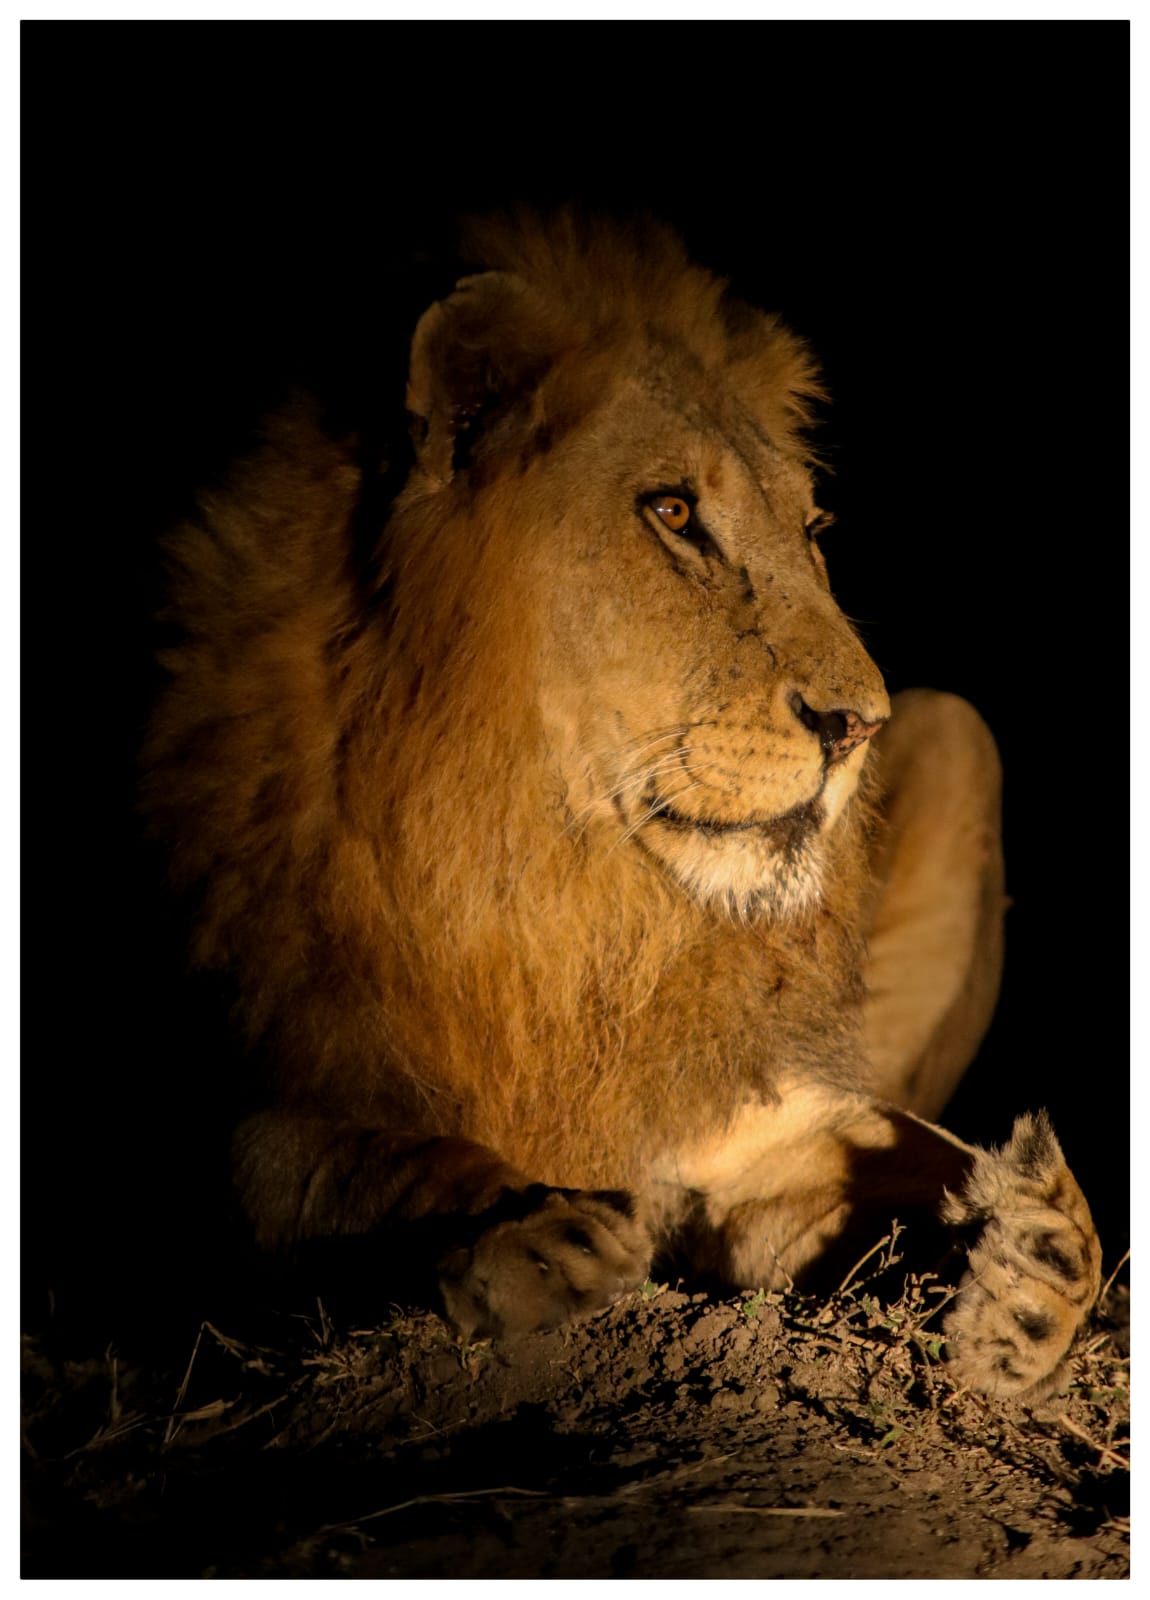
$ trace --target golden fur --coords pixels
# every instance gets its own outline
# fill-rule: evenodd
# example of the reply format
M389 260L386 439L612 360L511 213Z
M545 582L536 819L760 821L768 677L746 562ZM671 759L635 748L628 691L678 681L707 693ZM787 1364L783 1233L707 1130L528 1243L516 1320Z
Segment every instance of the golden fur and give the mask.
M582 1207L576 1253L610 1256L614 1291L645 1270L648 1227L681 1225L689 1186L673 1176L755 1107L836 1103L827 1130L872 1117L862 1039L864 925L876 814L866 743L890 710L880 677L832 599L810 525L816 516L803 429L820 390L811 356L780 323L737 303L662 230L580 225L566 216L548 226L485 227L472 244L485 269L424 316L413 342L407 397L415 449L405 484L365 547L361 532L372 502L356 439L330 439L303 401L271 419L260 448L171 540L171 617L183 630L147 750L146 810L170 845L175 883L197 894L193 959L235 973L246 1037L268 1063L274 1110L240 1132L236 1173L259 1236L270 1244L454 1216L488 1221L438 1234L440 1292L459 1322L498 1327L514 1322L505 1230L570 1228L569 1207ZM549 1196L506 1215L506 1194L538 1193L529 1184L632 1190L639 1203ZM652 508L656 493L684 495L696 513L685 537ZM563 1316L599 1302L568 1251ZM517 1269L547 1275L551 1258L534 1236ZM971 1152L957 1165L936 1170L959 1185Z
M193 641L165 658L175 675L150 753L155 769L179 759L151 789L152 814L171 808L179 879L207 883L194 950L198 962L237 969L251 1037L272 1033L281 1086L362 1114L412 1109L440 1133L468 1131L549 1182L591 1183L633 1178L635 1129L649 1150L678 1130L683 1105L711 1102L721 1120L750 1083L768 1083L776 1048L820 1058L851 1049L849 1016L858 999L859 814L843 819L819 913L747 926L685 896L638 851L614 847L622 830L610 804L591 812L595 780L580 769L611 736L609 707L557 757L538 704L540 674L562 675L572 630L592 639L592 669L614 627L658 627L603 595L599 552L577 552L591 570L556 639L557 586L571 583L571 564L555 559L590 510L597 540L611 539L609 582L625 591L637 562L620 536L635 519L629 486L620 510L596 504L615 489L603 460L556 468L553 449L521 464L513 439L509 468L474 492L468 483L432 495L418 474L393 511L368 596L353 585L348 536L359 486L350 449L327 442L299 410L273 422L263 451L206 510L207 527L181 532L173 607ZM537 238L525 264L562 288L563 323L547 334L581 355L571 383L544 388L538 410L574 417L603 393L599 373L633 368L637 329L664 318L688 362L743 378L740 400L758 405L764 431L787 439L815 384L800 345L764 320L757 349L746 332L733 344L715 315L720 286L670 251L638 275L604 249L547 254ZM630 740L638 753L674 719L655 695ZM698 666L721 675L739 663L733 627ZM643 531L630 537L647 566L661 558ZM627 643L649 670L653 650L631 631ZM556 1094L583 1120L553 1118ZM594 350L590 384L581 351Z

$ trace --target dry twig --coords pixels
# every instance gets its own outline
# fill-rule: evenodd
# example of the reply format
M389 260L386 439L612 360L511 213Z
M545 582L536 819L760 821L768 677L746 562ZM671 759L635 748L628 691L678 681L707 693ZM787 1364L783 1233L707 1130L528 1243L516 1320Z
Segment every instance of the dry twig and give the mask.
M1099 1305L1104 1300L1119 1273L1130 1257L1130 1248L1128 1247L1110 1275L1102 1289L1098 1298Z
M187 1393L191 1375L205 1330L210 1325L205 1322L200 1327L181 1383L178 1390L163 1438L163 1447L166 1448L173 1440L181 1424L180 1411Z
M1100 1461L1127 1471L1131 1470L1129 1460L1108 1444L1101 1443L1093 1438L1065 1414L1059 1414L1057 1419L1062 1426L1098 1453ZM1118 1443L1128 1443L1128 1440L1122 1440Z
M690 1506L686 1509L692 1512L714 1511L784 1517L834 1518L844 1517L846 1513L836 1509L813 1507L771 1507L744 1505L723 1502Z

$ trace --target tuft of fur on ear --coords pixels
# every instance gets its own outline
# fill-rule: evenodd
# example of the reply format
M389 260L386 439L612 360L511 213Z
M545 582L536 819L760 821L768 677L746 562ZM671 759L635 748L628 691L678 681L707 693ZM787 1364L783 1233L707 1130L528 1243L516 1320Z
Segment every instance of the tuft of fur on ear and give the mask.
M432 305L419 320L413 339L405 404L413 420L413 435L418 467L436 488L448 484L483 436L491 436L499 423L529 400L563 344L564 338L538 292L512 272L492 271L461 279L448 299Z

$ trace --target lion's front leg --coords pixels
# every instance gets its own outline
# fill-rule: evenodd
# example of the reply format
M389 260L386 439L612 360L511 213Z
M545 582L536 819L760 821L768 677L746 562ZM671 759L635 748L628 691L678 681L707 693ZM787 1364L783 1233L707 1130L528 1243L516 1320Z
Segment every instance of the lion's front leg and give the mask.
M370 1275L364 1291L384 1300L407 1291L436 1300L461 1332L474 1336L515 1335L577 1319L604 1308L647 1276L651 1237L634 1201L626 1192L557 1188L533 1182L485 1146L460 1138L399 1135L380 1128L288 1109L273 1109L250 1118L238 1131L232 1148L238 1192L262 1248L279 1254L337 1252L346 1265L348 1243L355 1241L358 1272Z
M447 1315L462 1332L475 1336L505 1336L558 1326L604 1309L647 1277L651 1243L631 1197L623 1191L584 1191L535 1186L509 1194L501 1208L482 1218L471 1239L440 1258L439 1287Z
M1101 1253L1088 1208L1044 1116L1019 1119L1011 1142L998 1152L971 1148L939 1128L882 1103L821 1086L792 1085L779 1106L747 1109L727 1134L680 1156L674 1172L696 1201L683 1240L700 1265L731 1285L835 1289L897 1217L920 1264L934 1264L958 1229L967 1248L967 1267L942 1327L955 1379L987 1393L1017 1393L1031 1388L1056 1370L1099 1291Z
M944 1321L948 1355L958 1381L991 1393L1018 1393L1033 1387L1056 1368L1098 1295L1101 1276L1101 1248L1085 1198L1069 1170L1045 1113L1018 1118L1009 1144L1000 1150L976 1152L961 1190L947 1197L942 1212L949 1224L979 1229L968 1255L968 1268L952 1310Z

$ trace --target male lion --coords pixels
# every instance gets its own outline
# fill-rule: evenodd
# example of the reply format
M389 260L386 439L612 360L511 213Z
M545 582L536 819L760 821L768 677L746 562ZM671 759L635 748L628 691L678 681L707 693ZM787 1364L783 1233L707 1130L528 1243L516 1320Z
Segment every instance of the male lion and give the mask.
M1054 1370L1097 1293L1101 1255L1088 1210L1044 1115L1020 1118L1004 1150L976 1151L932 1124L985 1031L998 987L1003 906L996 749L976 713L954 696L918 691L895 703L829 591L803 429L820 388L810 353L779 322L737 302L662 229L588 225L564 216L550 223L487 224L473 240L483 270L425 313L414 333L406 401L412 427L409 471L390 504L359 440L330 437L302 402L271 420L260 449L172 540L171 617L183 630L149 742L146 809L171 848L176 883L197 891L193 959L234 973L245 1033L269 1072L269 1103L235 1134L235 1180L260 1244L277 1249L353 1237L383 1292L400 1266L425 1270L459 1328L496 1335L551 1325L604 1306L643 1279L656 1247L736 1287L834 1280L898 1217L967 1228L970 1267L944 1327L954 1376L990 1392L1024 1391Z

